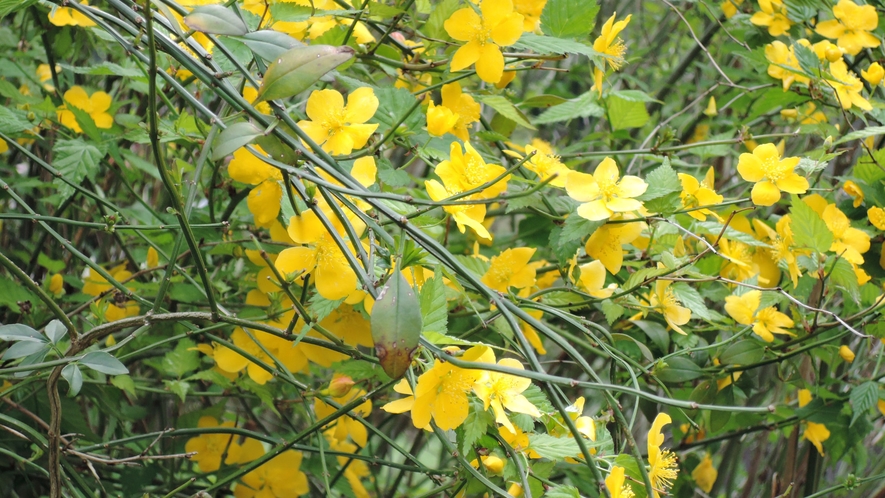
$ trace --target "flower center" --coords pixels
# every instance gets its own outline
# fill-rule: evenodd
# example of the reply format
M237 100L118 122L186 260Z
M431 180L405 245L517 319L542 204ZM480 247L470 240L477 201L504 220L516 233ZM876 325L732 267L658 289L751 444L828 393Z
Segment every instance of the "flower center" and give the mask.
M343 127L345 123L345 109L340 109L335 111L328 116L326 120L323 121L322 125L328 133L329 135L333 135L339 131Z
M469 155L466 157L465 170L465 176L468 183L475 186L483 184L486 180L485 169L485 165L481 159L473 155Z

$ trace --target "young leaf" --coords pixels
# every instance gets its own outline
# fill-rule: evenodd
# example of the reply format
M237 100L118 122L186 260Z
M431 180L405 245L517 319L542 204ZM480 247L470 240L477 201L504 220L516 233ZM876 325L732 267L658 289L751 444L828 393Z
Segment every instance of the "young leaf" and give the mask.
M600 8L595 0L548 0L541 15L541 28L544 34L561 38L585 38L591 33L595 26L596 18Z
M637 200L646 201L659 198L674 193L682 192L682 185L678 176L671 166L668 158L665 158L664 162L657 168L647 175L645 181L648 185L647 190Z
M533 450L538 453L541 457L553 460L562 460L568 457L574 457L580 454L580 449L576 441L571 437L564 437L560 438L545 434L529 434L529 449Z
M523 127L527 128L531 130L537 129L529 123L527 117L506 98L499 95L480 95L476 97L480 102L489 106L501 115Z
M421 311L423 318L423 328L422 332L436 332L442 334L447 333L448 310L446 296L446 288L441 274L436 274L432 279L426 280L420 291L420 301ZM409 267L404 270L409 273Z
M878 400L878 383L870 381L861 384L853 388L849 395L849 399L853 412L851 422L852 426L859 416L863 416L871 407L875 405Z
M55 319L45 326L45 332L47 336L53 344L58 344L59 341L64 338L68 331L67 329L59 320Z
M69 386L68 397L74 397L79 393L82 387L83 381L82 373L79 367L74 363L70 363L62 369L61 376L68 382Z
M793 197L792 205L790 209L791 217L791 227L795 245L800 248L808 248L822 254L828 251L834 239L833 233L828 228L822 219L809 205L802 201L797 197Z

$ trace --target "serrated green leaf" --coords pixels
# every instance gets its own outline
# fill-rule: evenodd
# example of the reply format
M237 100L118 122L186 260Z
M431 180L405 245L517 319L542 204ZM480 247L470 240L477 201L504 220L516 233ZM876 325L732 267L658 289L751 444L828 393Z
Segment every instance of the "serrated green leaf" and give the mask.
M617 320L624 314L625 308L611 300L606 300L602 302L602 310L608 324L611 325Z
M545 35L563 38L585 38L593 31L599 9L596 0L548 0L541 14L541 28Z
M18 110L14 110L7 106L0 106L0 132L9 135L17 134L35 127L27 119L25 114Z
M443 334L447 334L448 313L448 309L446 297L446 287L443 281L441 274L437 273L434 277L425 281L420 291L420 301L421 311L423 318L423 327L422 332L426 333L431 331ZM411 268L407 268L403 271L409 272Z
M682 190L682 186L678 176L671 166L668 157L660 166L647 175L645 180L648 185L647 190L637 199L644 202L650 200L658 198L674 193L680 193Z
M24 9L36 3L36 0L0 0L0 18L4 17L8 15Z
M59 140L53 149L54 159L52 166L59 171L64 178L75 185L80 184L85 177L94 180L99 168L99 162L104 154L96 147L79 139ZM60 178L55 178L52 182L56 185L59 194L65 197L71 196L75 191L74 187L65 182Z
M607 115L614 130L620 130L634 128L639 128L645 125L650 118L645 105L641 102L627 100L616 95L609 95L606 101L608 107L607 111Z
M576 213L571 213L566 219L561 228L561 232L559 236L559 243L563 244L577 240L581 241L590 236L600 227L605 224L605 220L599 221L594 221L588 220L580 216Z
M670 287L679 301L692 312L692 317L708 321L713 321L723 319L722 315L715 311L711 310L707 307L703 298L698 291L685 282L677 282Z
M544 498L580 498L580 494L578 488L568 485L557 485L549 488L545 494L544 493Z
M567 121L573 119L587 117L599 117L603 116L605 112L603 108L596 103L598 94L595 92L587 92L547 110L532 120L535 125Z
M582 242L580 238L572 238L571 240L561 241L562 227L555 227L550 231L549 238L550 248L551 248L558 261L561 265L565 265L570 260L574 257L578 249L582 246Z
M569 100L555 95L543 94L527 98L517 105L521 107L534 108L547 108L559 105L567 102Z
M555 411L555 409L542 389L534 384L530 384L528 388L521 394L542 413L551 413Z
M424 25L422 29L425 35L431 38L442 39L450 39L444 28L444 22L457 10L462 6L459 0L444 0L434 4L427 21Z
M795 245L799 248L806 248L811 249L819 253L824 253L828 251L834 239L833 233L828 228L822 219L809 205L802 201L798 197L794 197L790 210L791 216L791 227Z
M543 54L576 54L583 55L601 60L609 57L596 51L592 47L576 41L549 36L543 36L525 32L522 36L514 45L515 48L530 50Z
M178 395L182 402L186 401L186 396L190 389L190 383L180 380L164 380L163 382L166 387L166 389L175 394Z
M866 127L865 129L852 132L847 134L833 143L837 145L848 142L853 140L866 138L872 136L882 135L885 134L885 126L874 126L870 127Z
M127 68L111 62L106 61L98 64L80 67L63 64L58 65L63 69L78 74L105 76L119 76L127 78L137 78L146 76L141 70L134 68Z
M137 398L137 393L133 379L128 375L119 375L111 377L111 384L121 390L128 393L132 396Z
M473 446L481 437L487 433L489 426L494 424L494 416L484 409L483 404L475 400L471 400L471 410L464 422L461 429L462 434L461 451L467 454L471 451Z
M529 434L529 449L533 450L538 453L541 457L553 460L562 460L568 457L574 457L580 454L580 449L576 441L570 437L565 437L559 438L546 434Z
M535 131L536 128L529 123L527 118L520 110L516 108L510 100L505 97L498 95L477 95L475 99L490 107L503 116L521 126Z
M853 267L850 262L843 258L838 258L833 262L829 275L829 279L832 283L846 291L854 301L860 300L858 279Z
M865 414L870 408L876 404L879 398L878 392L879 388L877 382L869 381L861 384L853 388L849 395L849 399L853 412L851 420L851 425L861 416Z

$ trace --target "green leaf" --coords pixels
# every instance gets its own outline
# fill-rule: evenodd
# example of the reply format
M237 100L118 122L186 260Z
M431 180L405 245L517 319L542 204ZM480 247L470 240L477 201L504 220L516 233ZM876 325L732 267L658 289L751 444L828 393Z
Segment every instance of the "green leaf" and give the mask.
M764 347L755 340L741 340L729 345L722 353L719 358L722 365L749 365L759 362L764 356Z
M190 383L180 380L164 380L163 382L166 387L166 389L175 394L178 395L183 403L186 399L187 394L190 388Z
M533 130L537 129L533 125L529 123L528 118L520 110L516 108L510 100L505 97L498 95L477 95L476 99L492 108L501 115L523 127Z
M221 5L205 5L197 7L182 19L185 25L194 30L210 34L240 36L244 35L248 32L248 28L239 16L234 12Z
M35 329L23 324L9 324L0 326L0 341L22 341L46 343L47 339Z
M388 86L374 88L379 104L373 119L382 125L378 131L380 133L388 133L394 125L401 121L405 113L412 109L411 113L401 125L399 129L410 130L419 130L425 125L423 115L419 110L413 108L417 98L405 89Z
M610 95L614 95L624 100L635 102L660 102L644 92L639 90L619 90L610 92Z
M885 134L885 126L875 126L871 127L868 127L862 130L852 132L845 135L833 143L837 145L848 142L853 140L866 138L872 136L882 135Z
M233 153L239 149L249 144L258 137L263 135L263 131L253 124L249 122L239 122L229 126L223 131L219 135L214 144L212 158L213 161L218 161Z
M323 297L317 293L310 298L308 302L308 309L316 321L319 322L327 317L343 303L344 299L332 301Z
M430 38L443 39L450 39L444 28L444 22L457 10L462 6L459 0L444 0L434 4L429 17L422 29L423 33Z
M468 454L471 450L473 446L481 437L487 433L488 427L494 424L494 416L484 409L483 404L474 399L471 403L471 410L462 425L462 433L461 450L464 454Z
M436 332L442 334L446 334L447 330L448 314L448 309L446 297L446 288L441 273L436 273L434 277L425 281L420 291L420 302L421 312L423 319L423 325L422 332ZM410 268L405 268L404 272L411 272Z
M555 411L555 409L542 389L534 384L532 384L521 394L542 413L551 413Z
M54 319L47 324L44 330L47 336L53 344L56 344L66 336L68 331L65 325L64 326L60 320Z
M555 95L544 94L528 98L518 104L520 107L535 108L547 108L559 105L567 102L569 100Z
M69 363L62 369L61 376L68 382L69 386L68 397L74 397L79 393L83 384L83 377L80 369L75 363Z
M574 457L580 454L580 449L576 441L571 437L564 437L560 438L545 434L529 434L529 449L536 451L541 457L553 460L562 460L568 457Z
M373 17L378 17L388 19L405 12L402 9L386 5L380 2L374 1L369 1L368 4L369 15Z
M639 128L645 125L650 118L645 106L642 102L631 101L613 94L606 99L608 108L607 115L614 130L620 130L634 128Z
M589 117L599 117L603 116L605 112L603 108L596 103L599 95L595 92L587 92L547 110L532 120L534 124L546 124L565 121L578 118Z
M99 168L99 162L104 154L96 147L79 139L59 140L53 149L54 159L52 166L58 170L65 179L75 185L80 184L85 177L94 180ZM69 197L75 192L74 187L65 182L60 178L55 178L53 182L62 197Z
M542 12L541 19L541 28L545 35L563 38L586 38L594 29L599 7L596 0L548 0Z
M657 322L642 320L635 320L631 322L639 327L652 342L657 346L660 351L665 353L669 351L670 338L669 334L664 326Z
M833 233L827 228L826 224L822 219L809 205L802 201L797 197L793 197L792 205L790 209L791 217L791 227L793 234L795 245L799 248L808 248L822 254L828 251L834 239Z
M851 420L851 426L862 415L864 415L870 408L876 404L879 398L878 392L879 390L877 382L867 381L853 388L849 395L849 399L853 412Z
M95 351L86 354L80 359L80 363L96 371L109 375L120 375L129 373L128 369L121 362L111 355L103 351Z
M331 365L330 369L336 373L348 376L356 382L364 380L369 380L381 382L388 382L390 379L378 364L372 363L362 360L351 359L335 363Z
M60 260L54 260L50 258L43 253L39 253L37 261L39 265L45 268L49 271L53 273L58 273L64 270L65 266L64 261Z
M304 46L304 44L296 39L285 33L272 30L261 30L246 34L238 39L256 54L267 62L271 62L278 59L287 51L293 48Z
M552 250L558 261L561 265L565 265L574 257L576 252L582 245L582 239L574 237L571 240L561 241L561 237L563 229L562 227L555 227L550 231L549 238L549 243Z
M557 485L549 488L545 494L544 492L544 498L581 498L578 488L568 485Z
M611 325L617 320L624 314L625 308L611 300L606 300L602 302L602 310L608 324Z
M715 321L725 318L717 312L709 309L706 305L703 297L699 294L697 290L688 284L683 282L679 282L674 284L670 287L679 301L692 312L692 317L708 321Z
M401 272L396 272L389 279L379 294L371 313L371 328L376 354L385 372L393 379L401 377L408 369L419 342L423 322L420 304L414 290L405 279Z
M118 375L111 377L111 384L121 390L129 394L134 397L137 397L137 393L133 379L128 375Z
M8 15L24 9L36 3L36 0L0 0L0 18L4 17Z
M834 262L830 271L829 276L830 281L847 292L854 301L859 301L860 297L859 286L857 276L851 264L845 258L837 258ZM828 261L828 266L830 266Z
M164 355L159 369L164 373L169 376L180 378L189 372L195 370L200 367L200 357L199 353L196 349L196 343L190 339L185 338L179 341L175 348Z
M355 52L350 46L311 45L290 49L281 55L269 65L254 103L287 98L301 93L306 90L324 75L352 58Z
M562 244L576 240L581 241L593 234L597 229L605 224L605 220L599 221L594 221L588 220L580 216L576 212L572 212L566 219L561 228L562 228L559 238L559 243Z
M549 36L543 36L525 32L521 37L514 45L515 48L531 50L541 54L574 54L585 55L591 58L598 58L599 60L609 57L596 51L592 47L576 41Z
M73 66L65 64L58 64L63 69L78 74L105 76L118 76L126 78L142 78L146 76L142 71L136 68L126 68L114 63L106 61L99 64L81 67Z
M658 268L643 268L638 270L631 274L623 285L623 289L632 289L647 280L673 271L666 268Z
M680 193L682 190L681 182L677 174L670 164L669 158L665 158L662 164L646 176L645 180L648 185L647 190L637 199L644 202L650 200L659 198L674 193Z
M11 108L7 106L0 106L0 132L1 132L7 135L12 135L20 133L26 130L30 130L35 126L26 118L26 114L20 111Z
M646 498L648 495L643 482L643 478L638 465L644 465L644 462L638 463L636 459L631 455L625 454L618 454L613 464L625 468L625 474L631 478L626 480L626 484L632 489L636 498Z
M19 341L12 345L0 356L0 360L7 361L25 357L43 352L44 354L49 351L50 347L46 342Z
M666 360L665 365L661 368L656 367L654 373L660 380L666 383L680 383L696 379L703 375L702 370L692 361L683 357L673 357Z

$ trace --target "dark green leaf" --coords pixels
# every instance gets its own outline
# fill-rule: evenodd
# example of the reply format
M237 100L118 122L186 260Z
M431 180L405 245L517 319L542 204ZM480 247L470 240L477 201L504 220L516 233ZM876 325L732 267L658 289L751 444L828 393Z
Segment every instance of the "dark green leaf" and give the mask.
M666 366L660 368L656 368L654 372L657 377L663 382L676 384L696 379L704 374L697 365L689 359L681 357L674 357L666 359Z
M293 48L304 46L304 44L296 39L285 33L272 30L262 30L249 33L238 39L256 54L267 62L271 62L281 57L283 53Z
M764 355L764 347L755 340L741 340L729 345L722 353L719 358L722 365L748 365L756 363L762 359Z
M253 124L248 122L240 122L231 125L222 132L217 138L213 149L212 160L218 161L233 153L239 149L249 144L258 137L263 135L263 131Z
M69 386L68 397L74 397L79 393L83 384L83 377L80 369L75 363L70 363L62 369L61 376L68 382Z

